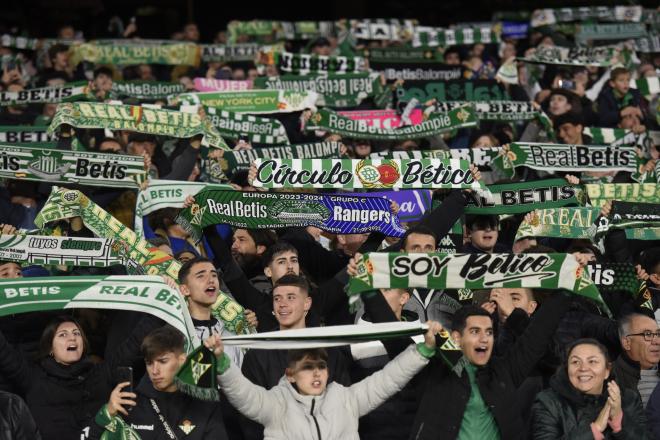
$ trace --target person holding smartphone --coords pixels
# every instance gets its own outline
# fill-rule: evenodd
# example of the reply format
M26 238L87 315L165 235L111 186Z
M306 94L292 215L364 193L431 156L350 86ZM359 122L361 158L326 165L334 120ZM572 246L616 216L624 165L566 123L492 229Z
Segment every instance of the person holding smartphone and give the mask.
M183 334L171 326L164 326L153 331L145 337L141 347L149 380L142 380L133 391L131 381L125 381L118 384L111 393L107 404L103 406L94 419L82 432L81 438L94 440L101 439L104 432L114 432L123 425L142 440L174 440L178 439L197 440L207 439L228 440L219 403L196 399L178 391L174 378L177 372L186 359ZM122 417L122 422L116 419Z

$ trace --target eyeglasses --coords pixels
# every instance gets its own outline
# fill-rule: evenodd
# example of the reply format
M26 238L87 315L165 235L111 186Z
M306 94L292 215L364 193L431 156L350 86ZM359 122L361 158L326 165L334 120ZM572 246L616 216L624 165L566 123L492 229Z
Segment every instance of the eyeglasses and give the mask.
M628 336L643 336L644 340L648 342L652 342L654 338L659 338L660 340L660 330L654 331L656 332L648 331L649 330L639 333L625 335Z

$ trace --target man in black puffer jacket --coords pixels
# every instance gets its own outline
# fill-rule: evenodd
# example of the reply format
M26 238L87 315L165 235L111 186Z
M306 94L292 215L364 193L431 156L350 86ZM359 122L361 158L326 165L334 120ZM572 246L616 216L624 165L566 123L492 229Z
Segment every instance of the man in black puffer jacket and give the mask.
M18 396L10 393L0 392L0 437L4 440L42 440L31 414L24 401Z

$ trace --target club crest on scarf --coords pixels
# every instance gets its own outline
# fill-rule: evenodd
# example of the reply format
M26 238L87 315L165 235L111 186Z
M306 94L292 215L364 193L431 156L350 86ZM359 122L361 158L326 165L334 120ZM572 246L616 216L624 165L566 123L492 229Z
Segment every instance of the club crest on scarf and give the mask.
M400 179L400 172L397 162L391 160L387 160L377 166L368 164L364 161L361 161L356 168L356 174L365 188L390 188Z

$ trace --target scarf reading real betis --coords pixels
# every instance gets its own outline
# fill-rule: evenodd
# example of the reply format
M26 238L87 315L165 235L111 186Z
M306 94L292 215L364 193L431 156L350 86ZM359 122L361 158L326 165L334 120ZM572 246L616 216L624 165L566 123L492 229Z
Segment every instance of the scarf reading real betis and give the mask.
M189 352L200 343L183 297L179 292L169 287L159 276L76 276L33 278L24 278L0 281L0 316L5 316L30 312L53 310L65 310L75 308L87 308L134 311L148 313L167 322L181 332L186 338L186 348Z
M246 136L251 143L276 144L289 144L289 140L285 129L281 122L276 119L260 117L227 111L213 107L203 107L206 117L221 135L231 139L238 139Z
M45 87L33 89L28 89L15 92L5 91L0 91L0 106L7 106L38 103L51 103L66 102L89 99L89 87L87 82L76 82L59 86Z
M356 234L378 231L387 236L401 237L406 232L400 225L397 217L391 213L389 200L372 197L316 194L247 192L214 190L203 190L195 196L195 203L181 212L176 221L198 242L202 236L202 229L207 226L223 223L239 228L252 229L277 229L281 228L314 226L326 231L339 234Z
M578 207L575 208L558 208L542 209L534 212L530 222L523 221L520 225L515 237L515 241L526 237L550 237L584 239L594 240L597 230L595 223L600 213L600 208Z
M525 166L534 169L553 172L557 170L564 171L583 171L587 168L591 171L636 171L636 151L634 146L612 146L548 144L536 143L514 143L502 148L499 157L493 160L493 164L513 176L515 167Z
M0 146L0 177L38 181L59 182L65 182L93 186L128 188L138 188L147 177L143 157L126 155L97 153L25 147L5 146Z
M433 114L426 120L419 124L411 125L389 130L370 126L363 120L353 120L328 109L321 109L312 115L305 128L307 130L320 130L356 139L391 140L403 140L428 137L460 128L473 127L479 123L474 107L466 106L444 113Z
M253 183L254 187L275 188L312 188L373 189L392 188L396 189L455 188L466 188L479 189L483 187L482 183L474 180L467 161L451 159L389 160L330 159L259 159L255 161L257 169L257 175Z
M157 44L150 44L146 42L126 40L126 42L115 41L111 42L90 42L72 45L69 50L72 65L77 65L80 61L85 61L98 64L125 65L152 64L198 66L200 62L200 46L193 43L169 42L161 42Z
M260 113L286 113L316 108L318 94L313 92L298 92L279 90L249 90L245 91L218 92L186 93L173 96L169 100L170 105L184 104L209 106L224 110L235 112L259 114Z
M471 105L475 107L479 120L508 121L522 121L535 119L544 113L541 109L537 109L532 102L516 101L476 101L472 102L466 101L446 101L444 102L439 102L433 105L437 111L444 112L448 112L462 106Z
M321 95L316 103L320 106L341 107L354 107L358 105L365 99L383 93L383 87L380 82L380 76L375 73L366 73L340 74L330 74L326 76L306 75L285 75L277 77L261 77L254 80L254 88L281 90L300 92L311 91Z
M209 189L213 188L215 189L234 190L230 185L216 184L210 184L202 182L172 181L170 180L150 180L148 186L139 192L137 198L135 214L135 230L138 234L143 235L143 229L142 227L143 217L157 210L165 208L182 208L186 197L193 196L205 188Z
M318 142L320 143L299 144L271 147L224 151L218 162L222 171L227 177L231 177L236 171L249 169L252 162L258 159L307 159L340 158L340 151L341 143L337 142Z
M47 132L49 126L0 126L0 144L11 144L14 146L28 146L42 148L54 148L57 144L57 137L55 134Z
M357 262L357 275L351 278L349 284L350 303L354 303L359 297L358 293L379 288L480 289L487 289L499 287L518 287L552 289L564 289L599 302L602 306L606 307L587 270L580 266L572 254L464 254L420 253L366 253Z
M584 205L585 201L584 191L581 187L571 185L563 179L550 179L546 180L486 186L489 191L482 196L472 192L464 194L468 201L465 211L466 214L509 214L524 213L536 209L561 207L571 205Z
M104 128L112 130L126 130L144 133L181 138L189 138L199 135L203 135L202 143L216 148L229 149L220 135L210 123L196 114L168 110L148 108L140 106L117 105L83 102L85 103L65 103L58 105L57 111L49 127L49 133L54 132L60 125L65 124L80 128Z
M590 202L593 206L602 207L607 201L614 200L655 204L660 204L660 185L652 183L642 184L619 183L615 184L610 183L608 184L602 183L600 184L590 184L584 185Z
M81 217L86 227L98 236L114 240L120 243L124 246L131 261L135 262L134 266L127 266L128 273L141 273L145 272L150 275L165 275L176 281L181 264L176 260L157 248L152 246L132 230L121 223L79 191L54 188L41 211L34 220L36 226L41 229L47 223L77 216ZM236 333L241 333L247 329L243 307L221 292L212 309L212 313L217 319L222 321L227 329Z

